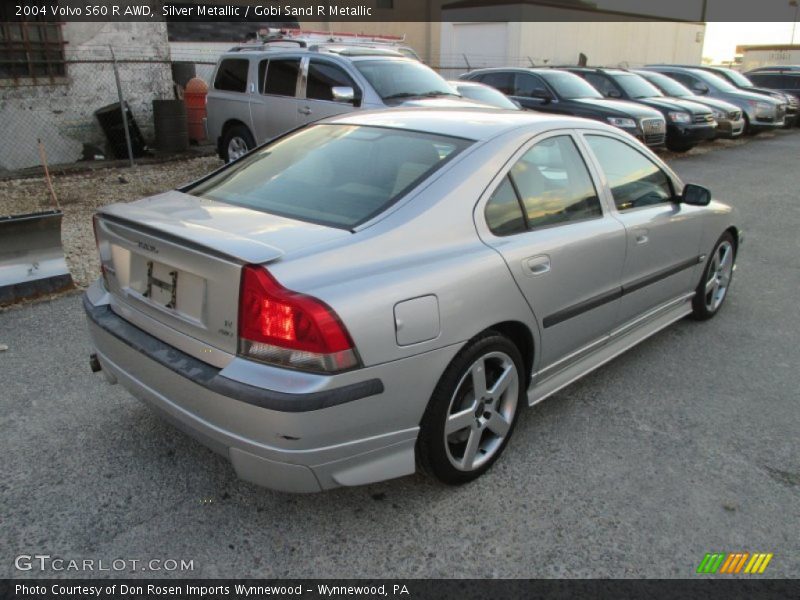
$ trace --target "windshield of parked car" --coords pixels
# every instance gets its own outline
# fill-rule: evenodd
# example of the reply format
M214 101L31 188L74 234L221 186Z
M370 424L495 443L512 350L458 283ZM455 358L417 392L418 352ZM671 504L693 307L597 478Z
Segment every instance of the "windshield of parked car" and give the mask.
M673 97L693 96L695 94L682 84L668 76L659 73L647 72L647 74L642 76L652 84L659 88L665 95Z
M457 85L456 88L463 97L483 103L494 107L506 109L519 110L518 106L502 93L490 87L480 85Z
M656 87L640 76L632 73L623 73L614 75L614 80L625 92L631 98L646 98L664 96Z
M459 96L442 77L424 64L408 59L403 60L372 60L356 61L354 64L384 101L399 100L414 97Z
M303 221L349 229L377 215L439 169L470 144L471 140L391 128L336 124L323 124L310 126L281 138L255 151L186 191L195 196L237 205Z
M738 88L733 85L721 75L712 74L712 73L698 69L690 69L691 74L698 78L703 80L706 84L717 89L717 90L725 92L737 92Z
M553 72L538 73L556 92L561 98L568 99L597 98L603 98L603 96L591 85L582 78L571 73L566 72L552 71Z
M749 87L754 87L753 82L749 80L746 76L732 69L725 69L723 77L727 77L731 81L737 86L746 88Z

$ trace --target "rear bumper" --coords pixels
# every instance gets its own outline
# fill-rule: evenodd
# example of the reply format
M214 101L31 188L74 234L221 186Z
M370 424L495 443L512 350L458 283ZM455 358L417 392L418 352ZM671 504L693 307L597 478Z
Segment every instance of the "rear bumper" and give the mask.
M89 293L83 298L90 334L100 364L110 381L119 383L134 396L148 404L162 418L229 459L240 478L271 489L290 492L314 492L341 486L365 484L414 473L415 465L414 449L420 420L438 377L457 349L446 348L395 362L349 373L359 380L330 387L331 381L319 381L320 390L297 394L245 383L227 375L237 372L235 365L219 370L179 351L118 317L107 303L92 301Z

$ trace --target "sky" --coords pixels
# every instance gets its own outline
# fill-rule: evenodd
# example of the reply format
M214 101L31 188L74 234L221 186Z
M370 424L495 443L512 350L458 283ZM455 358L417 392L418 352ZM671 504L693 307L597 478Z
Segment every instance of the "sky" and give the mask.
M793 24L789 22L768 23L737 23L711 22L707 24L704 42L703 56L712 58L715 63L733 60L736 46L744 44L791 44L792 28ZM800 25L798 25L795 34L795 43L800 45Z

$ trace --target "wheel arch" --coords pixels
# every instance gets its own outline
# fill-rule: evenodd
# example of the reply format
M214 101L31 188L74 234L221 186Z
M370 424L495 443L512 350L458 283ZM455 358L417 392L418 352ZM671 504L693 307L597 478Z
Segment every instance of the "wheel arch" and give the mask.
M485 329L483 333L490 330L496 331L500 333L511 340L518 349L523 358L525 371L525 390L529 387L531 382L535 352L535 348L533 334L527 325L519 321L505 321L495 324Z

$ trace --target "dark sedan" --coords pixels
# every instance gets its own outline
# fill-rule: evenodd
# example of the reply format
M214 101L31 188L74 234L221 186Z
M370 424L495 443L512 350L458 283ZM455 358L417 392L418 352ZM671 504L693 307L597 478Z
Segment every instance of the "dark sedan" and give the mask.
M571 72L584 78L605 97L629 100L658 110L664 115L667 124L666 147L674 152L686 152L702 141L716 138L717 124L709 107L683 99L666 97L655 87L639 75L623 69L613 69L580 67L567 69Z
M649 146L664 145L666 128L665 120L659 111L631 102L606 99L591 86L579 77L568 72L554 69L516 68L493 68L473 71L461 76L462 80L478 81L491 86L506 94L526 109L589 118L612 124L639 139Z

